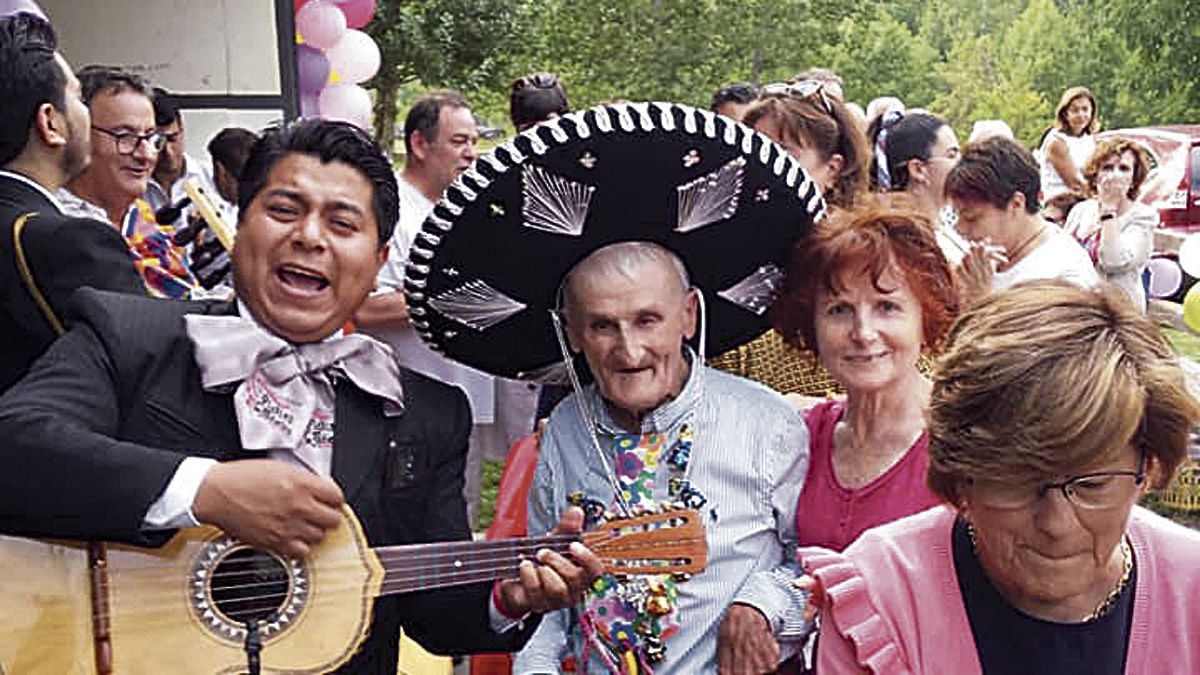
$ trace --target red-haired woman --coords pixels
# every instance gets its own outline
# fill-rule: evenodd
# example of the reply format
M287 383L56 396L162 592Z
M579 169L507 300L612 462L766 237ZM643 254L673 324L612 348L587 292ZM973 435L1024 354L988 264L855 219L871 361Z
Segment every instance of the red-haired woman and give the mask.
M936 241L928 216L895 200L821 221L805 244L796 248L782 293L773 310L775 327L790 343L806 345L817 353L820 363L846 388L846 398L820 403L806 413L810 434L810 465L797 510L797 532L800 545L843 550L865 529L923 510L939 502L924 484L928 462L925 414L932 384L916 367L919 355L937 348L959 308L951 270Z

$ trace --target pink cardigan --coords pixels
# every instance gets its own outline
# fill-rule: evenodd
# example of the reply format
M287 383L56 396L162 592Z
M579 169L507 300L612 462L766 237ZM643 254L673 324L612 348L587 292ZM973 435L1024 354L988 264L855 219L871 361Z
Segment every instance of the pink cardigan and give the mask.
M959 589L952 553L951 536L956 510L940 506L868 531L841 555L818 547L799 550L800 563L822 583L826 596L817 665L820 675L871 673L882 675L977 675L982 671ZM1131 675L1166 673L1200 673L1200 604L1193 595L1200 584L1200 534L1135 506L1127 530L1138 567L1125 673Z

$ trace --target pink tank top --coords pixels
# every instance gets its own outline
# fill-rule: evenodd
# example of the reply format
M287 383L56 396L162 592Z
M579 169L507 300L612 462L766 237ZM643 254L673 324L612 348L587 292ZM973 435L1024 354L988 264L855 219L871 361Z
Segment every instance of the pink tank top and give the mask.
M828 401L813 408L805 415L810 437L810 463L805 483L799 498L796 519L799 546L819 546L841 552L865 530L924 510L942 502L925 486L928 464L928 432L922 433L901 459L870 483L855 489L846 488L837 480L832 461L834 431L845 410L845 401Z

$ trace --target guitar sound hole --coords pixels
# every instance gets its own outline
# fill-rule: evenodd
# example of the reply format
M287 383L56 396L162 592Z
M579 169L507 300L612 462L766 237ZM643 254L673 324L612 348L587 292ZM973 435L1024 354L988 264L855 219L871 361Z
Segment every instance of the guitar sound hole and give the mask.
M268 553L248 548L241 548L226 555L216 566L211 576L210 589L213 606L231 622L241 624L249 620L258 621L272 621L289 598L290 581L287 569L281 560Z

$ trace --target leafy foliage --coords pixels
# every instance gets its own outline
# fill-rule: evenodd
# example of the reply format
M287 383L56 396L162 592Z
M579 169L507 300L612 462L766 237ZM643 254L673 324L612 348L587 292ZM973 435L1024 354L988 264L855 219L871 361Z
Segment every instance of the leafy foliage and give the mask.
M1200 87L1193 75L1200 71L1200 3L1183 0L891 0L874 3L848 3L834 0L521 0L380 0L377 19L368 27L383 51L384 67L373 84L378 88L377 115L381 135L398 116L395 93L452 86L465 91L478 113L495 124L507 120L507 85L515 76L542 70L559 73L576 108L612 99L669 100L705 106L713 90L732 81L771 82L816 65L830 67L845 78L848 97L864 105L875 96L897 95L911 107L924 107L949 119L962 136L977 119L998 118L1007 121L1021 139L1032 144L1049 124L1062 90L1080 84L1091 87L1098 99L1102 123L1107 127L1188 122L1200 120Z

